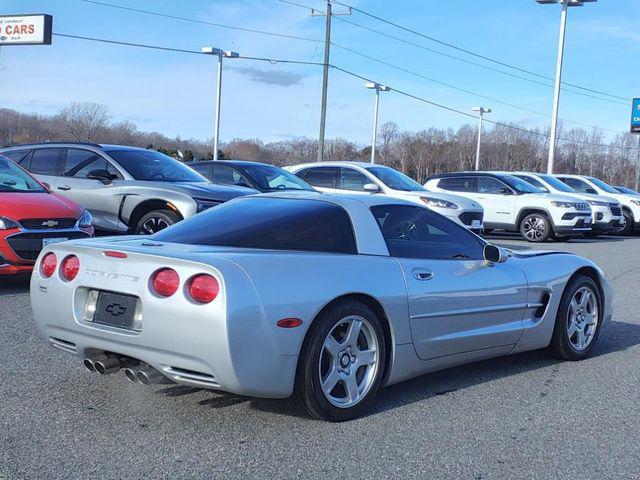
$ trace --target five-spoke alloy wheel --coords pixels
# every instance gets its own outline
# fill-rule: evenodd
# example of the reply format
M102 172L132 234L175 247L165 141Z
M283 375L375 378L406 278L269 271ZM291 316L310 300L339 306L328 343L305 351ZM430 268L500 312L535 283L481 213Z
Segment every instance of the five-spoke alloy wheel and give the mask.
M293 401L298 408L312 417L333 421L344 421L358 415L375 395L382 382L386 363L386 353L385 334L381 318L366 304L353 300L344 300L328 308L315 319L305 339L299 359Z

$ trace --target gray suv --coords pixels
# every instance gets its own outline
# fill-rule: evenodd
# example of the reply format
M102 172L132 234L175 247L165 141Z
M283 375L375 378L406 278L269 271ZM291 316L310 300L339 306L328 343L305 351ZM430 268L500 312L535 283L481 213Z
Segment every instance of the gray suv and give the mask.
M14 161L48 185L51 189L73 200L90 211L93 216L96 229L112 233L153 233L211 207L236 197L258 192L248 188L215 185L179 161L153 150L124 146L81 143L41 143L0 149L0 153Z

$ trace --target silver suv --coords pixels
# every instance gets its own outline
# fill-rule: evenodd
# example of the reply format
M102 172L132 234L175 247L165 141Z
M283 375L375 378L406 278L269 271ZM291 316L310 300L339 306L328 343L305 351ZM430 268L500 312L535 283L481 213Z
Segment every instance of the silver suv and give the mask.
M206 209L236 197L256 193L256 190L241 187L217 186L177 160L153 150L126 146L89 144L85 143L41 143L0 149L0 153L14 161L33 174L53 190L73 200L92 213L96 229L112 233L153 233Z

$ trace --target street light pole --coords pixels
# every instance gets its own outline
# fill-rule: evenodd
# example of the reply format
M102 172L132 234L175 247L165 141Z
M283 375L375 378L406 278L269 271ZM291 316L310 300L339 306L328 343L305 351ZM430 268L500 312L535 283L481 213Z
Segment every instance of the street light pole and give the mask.
M555 83L554 84L554 96L550 137L549 152L547 170L547 174L553 174L557 140L557 134L559 105L561 90L564 49L566 30L568 7L583 6L584 3L595 2L598 0L561 0L562 7L561 19L558 46ZM535 0L540 4L557 4L559 0Z
M370 163L374 164L375 160L377 137L378 122L379 106L379 94L381 90L385 92L390 90L390 88L386 86L375 83L370 82L365 84L365 88L372 89L375 91L374 98L374 107L373 128L372 139L371 156Z
M475 170L478 171L479 169L480 162L481 144L481 140L483 128L483 118L485 113L490 113L493 111L489 108L481 107L474 107L473 110L479 113L479 122L477 139L477 143L475 165Z
M217 71L216 100L215 105L215 123L213 145L213 160L216 161L219 159L218 151L220 123L221 109L222 75L223 59L224 57L229 58L238 58L239 54L237 52L227 51L223 51L220 49L213 47L204 47L200 50L203 54L214 55L218 56Z

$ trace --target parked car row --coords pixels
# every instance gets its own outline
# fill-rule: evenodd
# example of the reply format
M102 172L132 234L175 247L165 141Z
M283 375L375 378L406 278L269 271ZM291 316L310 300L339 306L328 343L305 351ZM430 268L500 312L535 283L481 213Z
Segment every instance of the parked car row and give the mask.
M93 227L99 233L153 234L205 210L234 198L251 194L290 191L316 191L331 194L382 195L425 206L477 234L500 230L519 232L528 241L541 242L551 239L563 241L576 236L591 236L619 232L630 234L640 227L640 194L612 187L595 178L572 175L548 175L526 172L461 172L438 175L428 179L424 186L400 172L386 166L357 162L315 162L281 168L256 162L240 161L198 161L187 165L153 150L124 146L66 142L24 145L0 149L0 155L12 160L11 177L0 185L5 192L31 191L35 184L44 197L72 205L85 216L83 222L73 224L54 209L38 210L38 197L32 196L27 204L21 201L22 211L5 201L6 217L1 219L0 232L8 239L0 243L0 273L14 273L29 270L41 248L49 242L66 240L93 233ZM30 178L26 170L38 179Z

